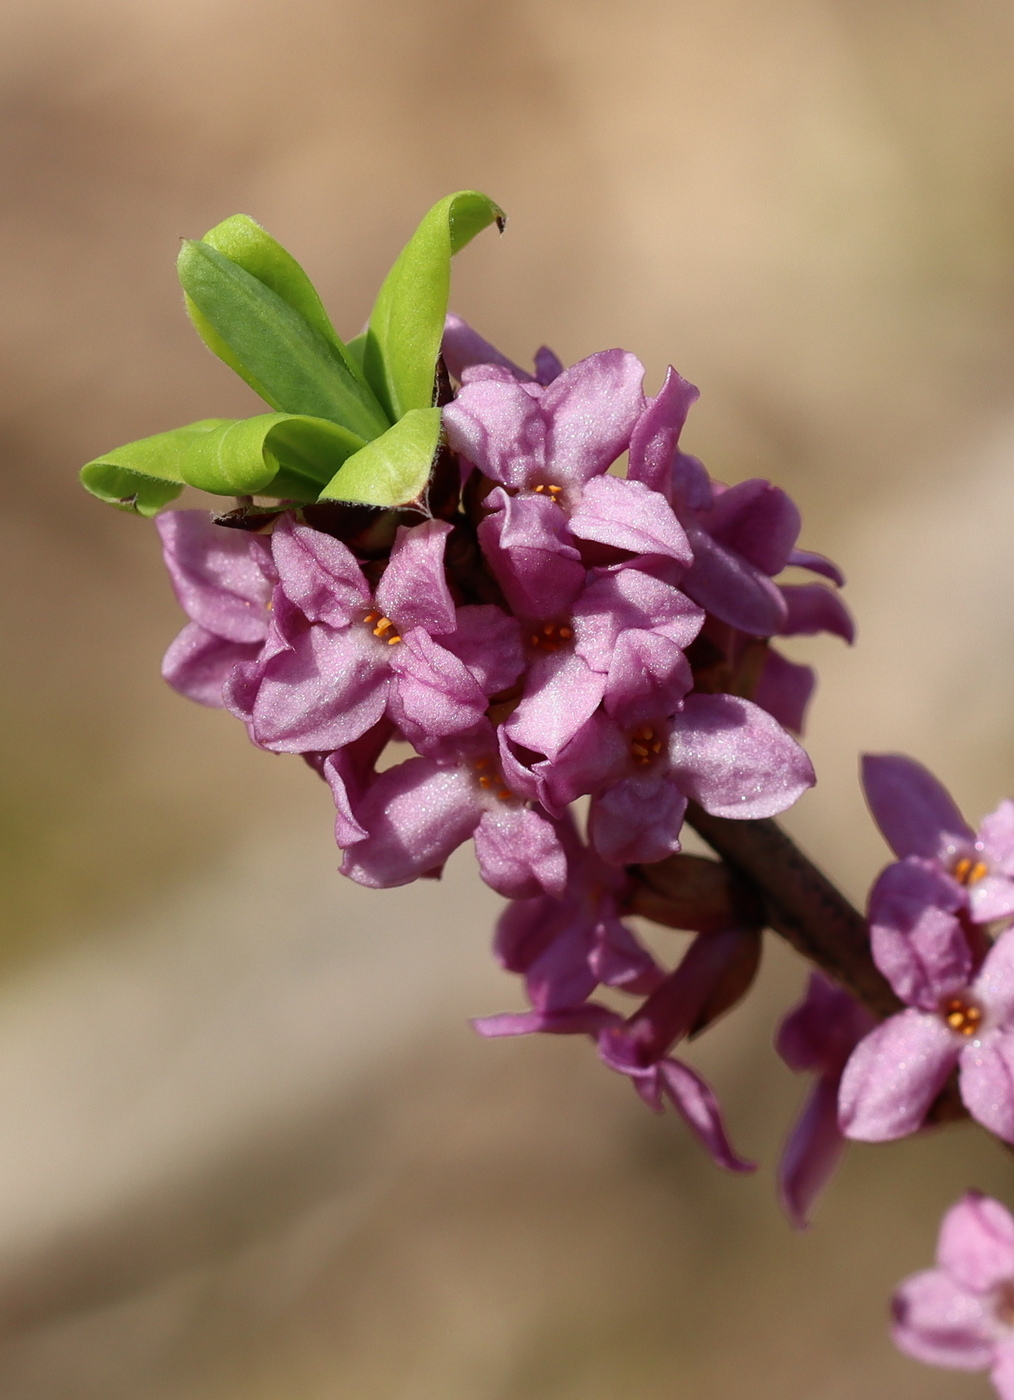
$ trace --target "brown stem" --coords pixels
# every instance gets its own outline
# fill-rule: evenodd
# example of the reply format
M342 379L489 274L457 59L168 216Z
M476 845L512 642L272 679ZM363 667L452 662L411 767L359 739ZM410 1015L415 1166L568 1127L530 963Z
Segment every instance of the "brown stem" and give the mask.
M804 958L825 972L882 1020L901 1009L902 1004L873 962L865 919L773 820L735 820L712 816L691 802L686 819L731 869L748 882L762 901L767 925L784 937ZM968 1116L958 1094L956 1078L952 1076L930 1111L927 1122L940 1123ZM650 902L641 912L657 918L650 910L664 900L669 861L631 871L651 891ZM678 877L675 862L671 874ZM635 910L642 901L633 899Z

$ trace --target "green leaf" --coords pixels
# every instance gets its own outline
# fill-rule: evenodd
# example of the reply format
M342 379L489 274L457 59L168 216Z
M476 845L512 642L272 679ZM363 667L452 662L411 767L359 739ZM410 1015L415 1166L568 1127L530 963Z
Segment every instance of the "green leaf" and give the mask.
M423 497L440 441L441 413L439 408L410 409L385 434L369 443L347 461L320 494L320 499L360 503L390 508L415 503Z
M427 213L385 279L371 314L364 360L365 375L378 398L395 421L410 410L432 406L435 372L448 304L451 256L494 220L502 230L504 223L503 211L486 196L470 190L447 196Z
M390 421L371 390L364 385L332 333L328 338L288 300L207 242L184 241L177 263L180 281L188 298L199 314L197 328L203 334L210 327L205 343L219 354L223 344L230 354L223 356L272 407L282 411L328 419L354 432L366 442L386 430Z
M272 413L243 420L209 419L125 445L84 466L81 481L89 491L108 502L149 516L176 497L186 484L219 495L270 495L285 499L315 501L321 485L333 478L337 466L363 449L364 440L325 419Z

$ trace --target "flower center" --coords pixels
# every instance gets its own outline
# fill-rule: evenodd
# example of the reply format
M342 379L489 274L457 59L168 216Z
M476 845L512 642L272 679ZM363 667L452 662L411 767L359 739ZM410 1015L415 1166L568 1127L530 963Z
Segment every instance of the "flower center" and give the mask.
M545 494L551 499L559 503L559 498L563 489L561 486L547 483L538 483L531 488L535 494Z
M662 752L664 745L663 737L653 724L643 723L633 730L629 740L629 751L634 763L640 766L647 766L654 762Z
M552 622L546 622L532 630L529 637L529 643L533 649L540 650L551 653L558 651L571 640L574 634L571 626L566 623Z
M954 996L945 1000L940 1009L940 1013L949 1028L962 1036L971 1037L977 1032L983 1019L983 1011L977 1004L962 996Z
M478 775L478 783L480 787L496 796L499 801L507 802L513 798L513 794L505 785L492 759L488 757L482 757L475 760L473 765Z
M976 883L988 873L988 866L980 859L970 856L963 856L956 861L951 869L954 877L961 885L968 886Z
M373 635L391 645L398 643L403 639L395 630L395 624L390 619L376 611L372 611L365 616L364 621L366 625L371 627Z

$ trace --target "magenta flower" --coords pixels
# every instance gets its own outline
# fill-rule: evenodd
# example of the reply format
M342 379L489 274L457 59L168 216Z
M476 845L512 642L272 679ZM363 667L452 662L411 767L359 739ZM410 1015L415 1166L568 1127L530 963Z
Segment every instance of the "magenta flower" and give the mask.
M460 381L471 382L477 367L492 367L507 374L518 382L535 382L540 385L548 385L563 372L563 365L555 354L546 346L541 346L534 356L534 375L522 369L488 342L460 317L450 312L446 317L442 348L443 359L450 374Z
M538 1033L591 1035L596 1040L600 1057L607 1066L627 1077L643 1101L656 1112L662 1112L666 1099L673 1105L718 1165L735 1172L752 1171L755 1165L741 1158L730 1145L718 1103L710 1087L692 1068L666 1052L693 1029L727 975L729 963L740 959L743 940L755 938L755 931L732 929L698 936L677 968L660 981L639 1010L628 1019L595 1003L518 1013L507 1013L473 1021L480 1034L491 1037Z
M361 776L357 774L358 793L350 791L344 751L330 757L323 767L338 807L337 841L348 846L341 872L362 885L385 888L406 884L423 875L438 873L453 851L472 836L482 877L492 888L510 898L532 898L544 892L561 896L567 880L567 859L554 824L506 784L494 730L484 719L472 731L447 740L429 756L412 758L377 775L362 789Z
M167 650L162 667L163 678L176 690L203 705L223 707L222 688L236 665L257 658L269 631L271 590L276 577L267 541L260 536L215 525L204 511L165 511L154 520L161 539L163 554L176 597L190 620Z
M880 830L899 858L916 857L930 864L955 886L955 893L976 922L982 923L1014 914L1014 803L1007 798L983 820L977 833L969 827L944 787L922 765L903 755L864 755L862 762L862 778L867 801Z
M915 1274L902 1283L892 1301L892 1336L896 1345L909 1355L928 1364L960 1370L987 1370L1001 1400L1014 1400L1014 1219L1001 1203L972 1190L953 1206L943 1218L937 1248L937 1268Z
M629 353L615 350L598 353L564 371L546 386L519 383L507 370L487 371L469 380L443 414L449 445L499 486L484 501L492 512L480 526L481 545L513 609L524 615L538 615L529 600L532 586L557 597L557 608L565 610L582 583L578 541L613 547L633 555L660 555L687 566L692 558L685 534L664 497L640 482L607 475L608 468L626 448L643 408L643 366Z
M679 836L689 797L715 815L743 818L769 816L786 809L816 780L807 754L771 717L755 705L732 695L689 694L675 713L644 717L635 710L621 719L600 710L584 723L553 763L536 763L533 770L537 793L552 812L583 794L593 794L588 828L592 843L605 860L618 864L657 861L680 849Z
M492 676L497 685L516 676L522 663L516 623L500 613L484 644L471 630L467 637L471 665L435 639L454 633L459 623L444 574L443 555L449 524L434 520L408 529L401 527L385 571L374 593L351 551L339 540L284 517L272 534L272 554L279 581L273 597L274 617L268 638L258 659L235 668L226 690L228 707L247 722L252 738L263 747L284 752L334 751L371 729L388 709L404 732L438 738L470 728L483 716L489 699L481 681Z
M784 1208L795 1228L807 1229L810 1210L836 1169L846 1144L838 1124L838 1096L842 1071L855 1045L876 1025L876 1018L844 991L815 972L810 976L804 1000L784 1018L776 1039L776 1051L793 1071L813 1073L815 1080L802 1111L785 1144L779 1168L779 1194Z
M836 593L820 584L778 585L773 578L789 565L817 573L840 587L844 580L838 568L823 556L794 547L800 524L798 511L788 495L763 480L749 480L728 489L711 480L702 463L679 449L679 437L698 390L670 368L661 392L648 403L631 439L628 475L667 497L686 532L694 561L681 580L681 587L710 614L705 635L734 667L752 638L832 632L850 643L855 633L851 619ZM790 731L802 732L805 711L816 681L811 668L791 662L769 647L750 696Z
M692 686L692 674L684 652L697 635L705 614L680 591L637 568L582 571L583 587L562 618L544 610L522 628L530 657L520 702L506 723L504 732L513 742L553 760L602 703L607 714L623 714L633 723L645 712L672 712Z
M568 859L567 887L559 897L544 895L512 901L498 921L494 944L495 957L506 970L524 974L528 997L536 1011L562 1010L583 1003L601 983L641 995L652 991L664 974L619 916L620 903L628 883L623 873L607 865L580 841L569 817L555 824Z
M842 1076L839 1100L840 1126L847 1137L870 1141L891 1140L915 1131L955 1065L959 1068L960 1094L971 1115L1005 1141L1014 1140L1014 930L1002 934L978 967L958 913L961 893L955 882L927 863L910 860L887 867L870 896L871 940L874 960L906 1007L867 1035L853 1051Z

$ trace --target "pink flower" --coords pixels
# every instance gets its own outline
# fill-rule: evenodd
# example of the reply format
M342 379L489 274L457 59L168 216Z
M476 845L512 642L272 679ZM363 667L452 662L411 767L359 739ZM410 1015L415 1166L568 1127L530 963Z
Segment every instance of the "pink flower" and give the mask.
M786 1142L779 1168L779 1194L786 1212L796 1229L807 1229L810 1209L836 1169L846 1144L838 1124L838 1095L842 1071L856 1043L876 1025L875 1017L844 991L814 971L810 977L805 998L784 1018L776 1039L776 1050L785 1063L796 1072L811 1072L816 1078L802 1111Z
M372 591L355 557L343 542L284 516L270 539L279 581L273 596L274 617L266 643L255 660L239 665L232 674L225 692L229 708L246 722L256 743L278 752L333 751L361 736L388 711L408 736L441 737L468 729L481 719L489 702L485 681L498 687L514 679L523 665L516 622L497 612L496 626L483 613L486 643L472 636L467 661L437 640L457 632L458 618L444 573L444 545L451 526L439 520L400 530L378 587Z
M677 968L659 981L640 1009L627 1019L595 1002L481 1018L473 1023L481 1035L493 1037L538 1033L591 1035L596 1041L600 1057L608 1067L628 1078L643 1101L656 1112L662 1112L666 1100L676 1109L718 1165L735 1172L753 1171L755 1165L739 1156L731 1146L714 1093L700 1075L688 1065L667 1053L673 1045L696 1029L728 980L730 968L742 962L744 954L756 964L757 930L732 928L698 935Z
M840 1125L846 1137L876 1142L898 1138L915 1131L952 1070L958 1066L961 1096L971 1115L1002 1139L1014 1143L1014 930L1002 934L976 971L973 953L955 909L957 886L926 863L905 860L883 873L871 897L872 947L875 961L907 1008L881 1024L858 1044L844 1069L839 1096Z
M276 576L267 539L255 535L214 525L205 511L165 511L154 520L162 542L163 555L177 599L190 620L167 650L162 667L163 678L176 690L201 704L223 708L223 687L237 664L257 658L269 631L271 590Z
M915 1274L902 1283L892 1301L892 1337L898 1348L927 1364L961 1370L987 1370L1001 1400L1014 1400L1014 1219L1001 1203L974 1191L968 1193L945 1214L937 1246L937 1268Z
M959 903L968 909L973 920L982 923L1014 914L1014 802L1008 799L982 820L978 833L970 829L948 793L930 772L911 758L889 754L863 756L862 778L868 804L884 836L899 858L915 857L929 863L952 884Z

